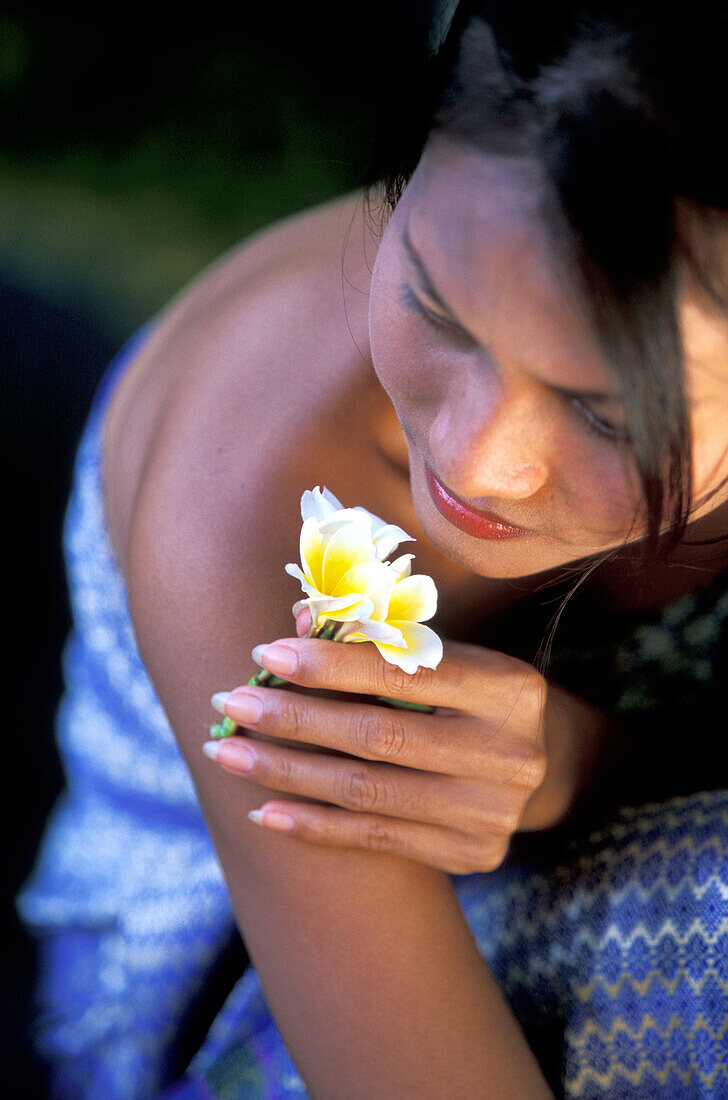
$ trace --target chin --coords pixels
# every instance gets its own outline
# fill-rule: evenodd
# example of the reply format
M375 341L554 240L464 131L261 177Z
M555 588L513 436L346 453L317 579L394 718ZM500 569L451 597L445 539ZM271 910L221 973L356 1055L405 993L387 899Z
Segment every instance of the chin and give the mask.
M608 549L607 545L576 547L560 544L545 536L530 532L515 538L478 538L461 530L442 515L434 503L426 484L423 472L419 470L411 482L412 497L419 521L429 541L443 554L473 574L491 579L523 579L545 574L560 568L573 566L580 562L586 562Z
M496 540L474 538L462 532L446 521L435 509L428 496L422 507L415 506L419 520L428 539L443 554L473 574L491 579L515 579L537 576L582 560L586 555L570 555L559 548L550 548L544 539L536 535L526 536L522 539Z

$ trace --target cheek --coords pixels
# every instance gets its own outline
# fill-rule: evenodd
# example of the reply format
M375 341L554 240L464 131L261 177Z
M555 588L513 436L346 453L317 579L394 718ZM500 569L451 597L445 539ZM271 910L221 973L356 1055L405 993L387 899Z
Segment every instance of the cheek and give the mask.
M700 497L716 489L728 476L728 407L723 399L705 402L697 408L691 419L691 429L693 441L693 500L698 501ZM721 494L721 500L726 494Z
M370 344L374 370L391 400L407 436L419 449L444 406L449 408L454 399L453 381L458 376L466 385L468 370L439 344L427 325L402 301L404 276L395 248L388 246L386 235L378 251L370 287ZM563 531L589 538L621 540L632 525L639 496L636 478L620 452L592 439L561 410L554 410L554 422L547 425L540 419L533 424L534 434L548 435L553 474L550 484L548 510L557 514ZM468 410L473 404L466 401L462 407Z
M370 282L369 295L369 329L370 347L374 368L383 385L388 388L386 381L387 369L399 342L396 321L396 299L393 293L394 278L396 267L393 249L389 243L392 236L391 224L396 216L396 211L378 247Z
M402 300L402 279L395 265L386 259L376 263L371 285L369 326L372 361L376 374L398 411L411 413L417 410L433 409L440 399L445 376L445 365L442 361L442 354L427 338L422 325Z
M576 527L609 539L622 539L633 526L640 509L641 494L636 469L628 451L607 445L572 422L567 411L559 416L558 425L550 438L552 473L551 485L556 490L558 499Z

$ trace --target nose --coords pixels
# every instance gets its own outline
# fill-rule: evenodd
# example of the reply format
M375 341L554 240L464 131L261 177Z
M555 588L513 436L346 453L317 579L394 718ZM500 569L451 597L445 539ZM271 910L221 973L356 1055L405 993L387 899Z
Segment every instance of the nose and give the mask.
M509 390L502 386L497 393L490 389L484 399L466 391L453 398L448 398L438 411L430 430L430 445L436 471L455 493L475 503L481 498L500 498L506 500L522 500L530 498L546 485L550 476L549 431L542 393L528 386Z

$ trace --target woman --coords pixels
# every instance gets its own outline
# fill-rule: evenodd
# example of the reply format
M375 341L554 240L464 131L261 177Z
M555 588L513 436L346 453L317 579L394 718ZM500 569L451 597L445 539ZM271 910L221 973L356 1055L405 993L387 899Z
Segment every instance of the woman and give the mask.
M253 964L223 1007L186 1075L167 1095L372 1097L705 1096L728 1087L721 1037L728 1013L724 963L727 805L705 727L717 689L728 559L728 332L724 303L728 187L714 164L719 78L709 62L726 44L726 16L691 7L690 23L671 5L550 12L536 24L514 5L462 3L435 69L435 100L420 142L414 127L388 180L394 210L379 229L358 195L294 219L249 242L208 273L127 350L97 401L82 448L67 534L77 621L60 735L70 780L20 908L45 945L40 1047L52 1061L57 1095L146 1097L172 1082L182 1022L226 941L233 915ZM300 492L323 483L347 505L361 505L416 537L416 569L436 579L445 656L437 669L403 675L369 647L297 637L289 616L296 589L282 572L298 545ZM211 697L243 730L203 753ZM558 602L578 580L582 589L566 609L550 667L540 660ZM288 688L242 687L253 669L247 654L292 685ZM376 695L432 705L434 714L385 708ZM697 743L685 752L685 716Z

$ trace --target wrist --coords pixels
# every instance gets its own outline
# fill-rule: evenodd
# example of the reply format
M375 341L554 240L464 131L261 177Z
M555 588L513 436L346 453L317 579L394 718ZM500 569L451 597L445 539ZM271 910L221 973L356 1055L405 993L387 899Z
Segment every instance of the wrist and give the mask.
M557 827L578 810L583 801L594 788L599 776L603 774L607 756L606 749L615 732L613 723L593 707L555 685L549 683L544 722L544 746L548 762L544 781L527 801L518 832L541 831Z

